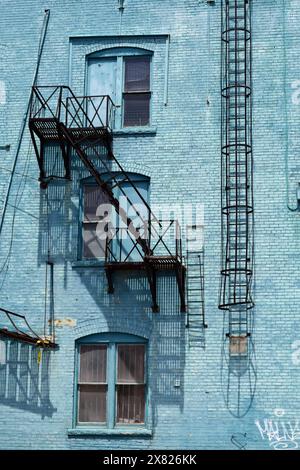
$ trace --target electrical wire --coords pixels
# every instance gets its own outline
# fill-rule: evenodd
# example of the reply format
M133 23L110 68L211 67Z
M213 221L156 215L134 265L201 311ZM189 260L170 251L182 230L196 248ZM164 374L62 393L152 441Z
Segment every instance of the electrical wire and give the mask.
M20 130L17 145L15 156L13 162L11 173L8 184L6 194L4 199L4 203L0 225L0 235L1 235L5 218L8 201L13 181L15 169L16 169L18 159L21 148L22 143L27 121L29 114L31 104L32 92L32 88L28 99L26 109L24 113ZM46 36L50 14L50 10L45 10L45 14L40 37L38 48L38 54L36 67L33 80L33 86L36 85L38 78L39 68Z
M23 176L20 180L15 199L13 215L12 219L9 246L7 255L0 269L0 275L5 268L6 264L9 262L12 252L14 237L15 228L15 224L17 212L23 196L26 185L26 177L28 173L29 169L29 165L31 156L32 145L30 142L28 149L23 172ZM24 180L23 189L22 184ZM2 284L1 288L4 286Z
M32 153L32 143L30 140L24 166L18 186L16 194L11 226L11 230L8 250L7 255L0 269L0 275L5 269L4 277L0 287L0 291L3 289L6 277L9 267L9 263L13 247L16 215L22 200L29 175L30 162ZM0 225L0 235L1 235L5 219L7 206L9 205L9 199L14 178L17 173L16 170L18 159L21 149L22 144L27 121L31 105L32 97L32 87L30 94L20 129L16 150L11 170L9 170L10 176L4 200L4 203ZM37 84L40 64L47 31L50 14L50 10L45 10L45 13L38 46L38 51L37 62L34 74L33 82L33 86ZM22 332L11 318L12 315L23 319L28 329L33 333L35 338L43 344L44 340L32 330L24 315L19 315L2 308L0 308L0 311L6 314L16 331ZM44 333L45 331L45 321L44 323ZM27 337L27 333L24 333ZM7 171L4 167L3 169Z
M0 166L0 170L6 171L7 172L12 173L12 170L8 168ZM35 178L29 175L27 175L27 179L30 179L36 182L40 182L38 178ZM16 171L15 170L14 175L21 176L21 177L25 175L21 173L20 173ZM4 200L0 201L3 202L4 202Z
M17 191L14 207L8 253L2 266L0 269L0 274L2 273L10 258L12 250L16 215L18 207L21 202L26 184L29 169L30 155L32 148L32 143L30 142L22 176ZM24 134L31 103L31 92L23 118L20 130L17 147L13 164L10 173L10 177L4 201L4 203L0 225L0 235L1 235L5 218L7 206L8 206L9 198L17 164L18 158L20 152ZM50 13L50 10L45 10L45 12L38 48L38 58L33 80L33 85L37 84L39 68L47 31ZM21 188L24 176L25 176L23 190ZM4 281L1 286L3 289ZM19 199L20 190L21 192L20 199Z

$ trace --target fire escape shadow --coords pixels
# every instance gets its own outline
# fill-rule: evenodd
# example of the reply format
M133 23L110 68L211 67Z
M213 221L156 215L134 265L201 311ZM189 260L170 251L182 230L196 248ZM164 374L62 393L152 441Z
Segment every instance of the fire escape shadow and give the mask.
M64 266L64 288L67 284L67 262L71 259L70 246L71 224L68 220L70 212L72 212L71 191L71 184L63 180L57 180L51 182L46 190L41 190L40 193L39 246L38 251L38 265L45 264L49 258L52 263L59 264Z
M36 346L7 339L4 339L6 360L4 364L0 364L0 404L3 405L41 415L42 420L46 417L52 417L57 410L52 404L50 398L50 378L49 373L51 356L52 352L44 350L39 360L38 348Z
M72 277L79 277L83 288L81 298L90 298L92 307L85 319L81 314L80 306L76 307L76 298L71 299L75 315L77 311L78 326L95 326L99 321L99 331L102 331L104 324L107 331L136 331L142 328L149 337L149 358L151 374L149 381L151 393L150 413L154 425L157 421L160 405L167 404L182 412L184 405L184 378L186 331L184 314L180 312L181 306L175 273L168 271L160 271L157 276L157 298L160 309L159 314L151 311L152 299L146 272L133 270L113 273L114 293L108 295L104 267L77 267L73 271ZM54 274L56 264L65 266L65 288L67 284L67 265L77 260L79 209L78 205L80 181L90 175L82 163L71 151L72 183L62 180L52 180L46 190L41 190L40 209L40 228L39 263L46 263L49 252L51 261L54 262ZM56 150L49 150L47 175L56 173L63 177L63 169L54 167L63 159L55 157L60 151L57 147ZM94 165L101 171L101 164L93 160Z
M151 370L153 371L151 387L152 405L152 419L154 427L157 423L160 406L167 405L173 408L178 408L181 413L184 407L184 381L185 359L185 317L183 313L180 313L180 303L175 278L171 275L166 275L165 273L158 278L158 285L161 296L159 296L160 310L160 314L153 314L153 321L152 338L150 354Z
M256 389L257 377L257 371L255 350L255 346L252 337L254 326L251 326L250 334L248 344L247 355L239 356L230 356L229 351L229 339L226 335L228 325L227 312L224 312L223 323L223 340L221 358L221 382L223 397L227 408L231 415L238 418L244 417L250 411L254 398Z

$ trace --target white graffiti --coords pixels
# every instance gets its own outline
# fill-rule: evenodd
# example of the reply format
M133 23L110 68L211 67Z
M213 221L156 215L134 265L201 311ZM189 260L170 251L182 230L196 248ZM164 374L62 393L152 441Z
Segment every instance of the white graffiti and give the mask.
M275 450L279 450L298 449L300 440L300 433L299 420L283 421L284 420L279 421L271 419L264 419L262 422L258 420L254 421L257 427L263 440L268 439L270 447L271 447Z

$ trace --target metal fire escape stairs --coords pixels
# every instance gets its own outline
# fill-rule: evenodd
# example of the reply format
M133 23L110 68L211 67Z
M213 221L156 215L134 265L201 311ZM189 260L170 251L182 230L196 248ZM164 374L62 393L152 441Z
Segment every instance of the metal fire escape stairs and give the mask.
M251 23L250 0L222 0L222 159L222 193L221 197L222 215L222 263L219 308L228 311L229 317L228 335L230 339L243 341L250 336L251 310L254 306L252 294L253 264L253 170L252 147L252 114L251 65Z
M207 327L205 320L205 308L204 285L204 244L198 239L196 244L188 232L187 242L186 259L186 291L187 303L186 326L189 330L189 339L190 345L198 343L200 341L202 343L204 339L203 334L203 329ZM196 232L197 226L187 227L189 232ZM202 227L200 227L201 231L202 233Z
M177 221L169 221L167 227L159 220L155 216L133 181L114 155L112 145L112 134L114 115L114 105L109 96L90 97L86 96L80 97L76 96L68 86L35 86L32 90L32 103L29 121L29 127L40 171L40 177L41 187L45 188L52 177L71 178L70 157L73 148L78 157L103 191L107 198L107 202L111 204L125 225L129 235L134 240L131 251L138 249L141 254L142 262L130 262L129 256L124 260L115 256L111 247L111 240L108 235L106 242L105 270L108 282L108 292L112 293L114 289L112 275L114 271L125 269L142 269L146 271L152 298L152 310L156 313L159 309L157 298L157 271L164 270L173 270L176 275L181 307L181 311L185 312L185 267L183 263L180 229ZM47 175L45 158L45 147L51 143L59 144L64 164L64 175ZM140 201L147 209L148 216L146 220L125 193L122 187L123 182L128 183L134 190ZM116 187L127 199L131 209L139 223L137 227L120 204L114 193ZM175 247L172 252L163 239L167 231L171 229L176 232ZM94 162L96 157L101 163L101 171ZM121 175L121 179L116 177L116 171ZM109 178L101 176L104 172Z

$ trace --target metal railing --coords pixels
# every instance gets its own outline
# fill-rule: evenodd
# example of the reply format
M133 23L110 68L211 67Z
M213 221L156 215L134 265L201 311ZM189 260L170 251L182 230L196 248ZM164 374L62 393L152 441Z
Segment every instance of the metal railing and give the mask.
M111 132L114 126L115 106L111 99L107 94L102 96L95 96L67 97L66 103L67 105L67 112L66 114L67 118L66 123L67 127L90 127L92 126L96 128L101 127L105 127Z
M158 257L166 257L183 264L181 229L179 222L175 219L167 220L161 219L157 221L150 221L148 225L146 222L143 227L135 229L140 236L146 240L150 247L151 252L151 256ZM144 254L136 239L127 227L117 227L110 230L106 238L105 255L105 259L107 263L143 262L144 258ZM165 242L168 236L170 242Z
M58 85L56 86L34 86L32 89L32 95L30 113L30 119L38 119L53 118L63 123L68 127L85 128L89 127L94 128L104 127L112 131L114 124L115 106L111 99L108 95L96 96L76 96L68 86Z

